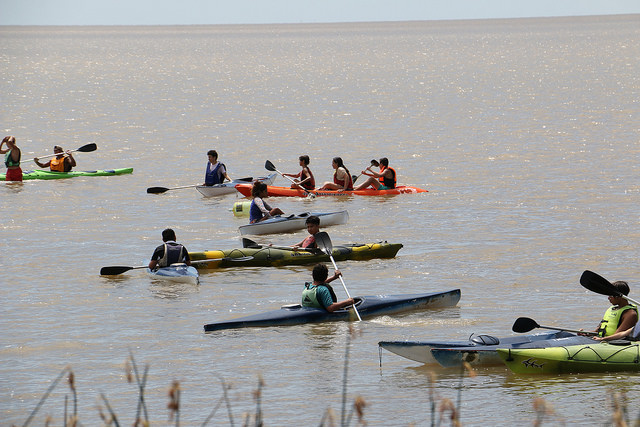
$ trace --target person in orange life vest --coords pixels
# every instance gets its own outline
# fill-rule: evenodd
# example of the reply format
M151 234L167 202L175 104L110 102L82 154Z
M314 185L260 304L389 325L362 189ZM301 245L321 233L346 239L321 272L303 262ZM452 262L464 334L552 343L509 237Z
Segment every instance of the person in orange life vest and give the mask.
M5 154L4 162L7 169L5 177L5 181L16 181L21 182L23 179L22 174L22 170L20 166L21 155L21 151L16 144L16 140L14 136L5 136L0 144L0 154ZM2 147L5 143L8 147L3 150Z
M191 265L190 257L186 248L182 245L176 242L176 235L173 229L168 228L162 231L163 244L158 246L155 250L148 265L149 270L153 270L157 267L166 267L176 263L183 263L187 265Z
M636 306L629 303L627 299L622 296L608 296L609 302L613 305L605 313L603 318L595 332L598 332L598 336L593 338L597 340L609 340L621 338L631 333L638 320L638 310ZM611 284L623 295L628 295L630 291L628 284L624 281L616 281Z
M313 249L317 248L317 244L315 240L315 236L320 230L320 218L314 215L312 215L307 218L305 222L309 236L308 236L300 242L294 245L293 244L294 251L300 248L303 249Z
M333 177L333 182L325 182L319 190L336 190L340 191L351 190L353 189L353 180L348 170L344 165L343 160L339 157L334 157L332 161L332 166L335 170Z
M267 185L261 181L257 181L253 184L252 191L253 200L251 203L249 212L250 214L250 224L256 223L264 220L276 215L281 215L285 213L279 208L271 208L263 199L267 197L268 194Z
M302 168L301 172L297 174L293 174L283 173L284 176L288 176L294 178L299 178L295 180L296 184L292 184L290 188L303 188L309 190L313 190L315 187L315 180L313 175L308 166L310 162L309 155L303 155L299 157L299 163Z
M53 150L56 155L53 159L50 160L45 163L40 163L39 158L33 158L34 161L39 167L44 168L49 167L51 171L64 172L68 172L72 170L72 168L76 166L76 162L72 155L70 151L63 152L63 149L59 146L55 145Z
M383 157L379 162L380 171L378 173L371 170L371 165L365 170L360 173L369 177L366 181L354 188L354 190L361 190L370 186L377 190L395 189L396 185L396 171L388 166L389 162L387 158Z

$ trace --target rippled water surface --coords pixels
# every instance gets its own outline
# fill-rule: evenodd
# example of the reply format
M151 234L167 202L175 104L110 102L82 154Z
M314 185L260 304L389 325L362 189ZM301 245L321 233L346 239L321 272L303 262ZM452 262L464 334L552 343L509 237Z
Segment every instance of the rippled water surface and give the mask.
M144 191L151 186L177 187L202 183L207 151L216 148L232 177L263 175L267 158L283 171L297 172L297 156L308 153L317 180L330 180L332 156L340 156L355 175L374 158L388 156L402 183L428 188L429 193L388 197L270 199L286 212L349 210L350 224L328 229L334 244L386 240L404 244L396 259L338 263L352 296L462 289L459 307L370 320L355 325L349 354L348 403L362 395L368 425L430 425L429 396L433 372L437 397L458 400L459 371L424 366L385 352L380 363L377 341L399 339L465 339L474 332L508 336L515 317L528 316L547 326L594 328L608 305L606 298L581 288L578 278L588 268L612 280L629 280L633 295L640 294L638 259L639 169L640 17L633 16L485 21L265 26L155 27L1 27L0 52L3 134L15 135L26 159L50 153L54 143L70 150L95 141L98 151L76 154L79 170L134 167L133 175L0 185L2 294L2 324L0 417L3 425L22 424L61 370L69 365L75 374L80 418L84 425L98 425L103 392L123 424L133 424L137 401L136 385L126 383L125 362L131 352L140 369L150 366L145 395L153 425L168 423L167 390L174 379L181 383L181 424L200 425L223 397L222 379L232 387L228 390L234 424L257 409L253 393L262 377L262 409L266 425L318 425L327 407L340 417L348 324L323 324L203 334L202 324L268 310L297 301L312 267L240 268L203 272L200 286L154 282L140 269L115 277L99 276L101 266L146 264L165 227L171 226L191 251L240 247L238 227L246 222L230 213L237 196L204 199L193 187L150 196ZM637 374L568 375L537 378L512 375L503 367L482 368L462 382L461 418L464 425L532 424L536 418L533 403L540 396L553 406L552 423L604 424L612 414L608 397L615 388L626 392L629 401L638 402ZM50 414L55 425L62 425L66 384L57 386L36 417L37 426ZM303 233L254 238L258 241L289 245L304 238ZM229 425L227 409L222 405L209 425Z

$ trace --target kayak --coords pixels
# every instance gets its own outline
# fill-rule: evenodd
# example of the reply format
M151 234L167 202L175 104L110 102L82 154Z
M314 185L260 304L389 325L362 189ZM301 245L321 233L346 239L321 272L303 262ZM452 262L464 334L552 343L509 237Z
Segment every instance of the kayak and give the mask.
M159 268L155 270L151 270L147 268L147 272L152 278L184 283L199 284L199 274L195 267L184 264L174 264L170 266Z
M547 374L570 373L606 372L629 371L640 371L640 344L622 340L618 341L604 342L592 344L533 349L497 349L498 354L510 370L519 374Z
M63 179L87 176L109 176L126 174L130 174L133 172L133 168L122 168L118 169L97 170L91 171L80 171L60 172L45 170L23 171L23 180L42 180ZM0 174L0 181L4 181L6 177L6 174Z
M499 348L540 348L567 345L593 343L593 339L564 331L556 331L536 334L515 336L499 338L488 335L480 335L472 336L469 340L447 341L382 341L378 343L379 347L405 358L418 362L428 364L437 363L445 367L459 366L463 360L474 365L502 365L502 361L495 351Z
M256 327L288 326L312 323L351 320L356 319L355 312L349 308L341 309L331 313L323 309L307 307L303 307L298 304L282 306L280 309L243 317L227 321L216 322L204 325L205 332L229 329ZM456 305L460 298L460 289L442 292L415 294L366 296L354 297L359 314L363 319L376 316L389 315L423 309L452 307Z
M369 196L394 195L403 194L411 194L427 192L427 190L411 186L398 186L394 189L382 190L377 190L370 188L362 190L351 190L347 191L329 190L307 190L307 192L300 189L293 189L289 187L268 186L267 190L268 196L304 197L310 193L316 196L350 196L354 195ZM240 193L247 197L251 197L251 184L239 184L235 187Z
M310 213L294 214L287 216L279 215L256 223L239 226L240 235L259 235L268 234L287 233L294 232L299 230L306 229L306 219L310 216L314 215L320 218L320 227L345 224L348 222L349 216L347 210L342 211L326 213Z
M255 179L252 177L242 178L223 183L210 186L199 185L195 188L205 197L212 197L235 193L237 184L246 184L252 186L251 182L260 181L269 185L274 182L278 174L274 173L267 176L259 177Z
M277 267L287 265L303 265L330 261L330 257L320 250L300 250L296 251L274 247L256 245L256 247L222 250L212 250L200 252L188 252L192 261L212 259L219 259L221 260L197 264L197 268L210 269L233 267ZM403 246L402 244L393 244L385 242L362 244L350 244L333 247L332 255L335 261L356 260L368 260L376 258L393 258ZM234 261L228 258L241 258L244 257L251 257L251 259L240 261Z

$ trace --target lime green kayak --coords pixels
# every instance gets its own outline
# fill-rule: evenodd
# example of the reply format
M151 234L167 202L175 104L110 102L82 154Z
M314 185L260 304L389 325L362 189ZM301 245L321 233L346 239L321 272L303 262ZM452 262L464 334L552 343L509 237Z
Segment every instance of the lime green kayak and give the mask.
M222 250L212 250L200 252L189 252L192 261L211 259L221 259L217 261L197 264L198 268L210 269L232 267L260 267L309 264L321 262L329 262L330 258L322 252L311 252L303 250L296 251L266 246L257 246L257 247ZM333 247L332 255L335 261L354 260L367 260L375 258L393 258L402 247L402 244L393 244L384 242L364 244L352 244ZM235 258L243 258L235 262Z
M599 343L537 349L497 349L498 354L511 371L521 374L547 374L601 372L630 371L640 371L640 343L632 343L625 340L618 343Z
M133 168L122 168L118 169L85 171L58 172L47 170L23 171L23 180L34 180L38 179L40 180L63 179L86 176L109 176L126 174L130 174L133 172ZM0 174L0 181L4 181L6 177L6 174Z

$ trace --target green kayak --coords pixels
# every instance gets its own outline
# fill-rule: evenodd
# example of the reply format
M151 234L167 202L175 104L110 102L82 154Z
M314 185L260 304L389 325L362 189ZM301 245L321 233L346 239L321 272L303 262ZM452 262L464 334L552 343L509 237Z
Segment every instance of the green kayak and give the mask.
M634 343L627 341L613 341L609 343L605 342L591 344L532 349L497 349L498 354L511 371L521 374L547 374L601 372L632 371L640 371L640 343Z
M122 168L118 169L99 170L89 171L80 171L58 172L47 170L23 171L23 180L34 180L38 179L42 180L63 179L86 176L109 176L126 174L130 174L133 172L133 168ZM0 174L0 181L5 181L6 174Z
M257 246L257 247L223 250L212 250L200 252L190 252L189 254L192 260L220 259L216 261L198 264L197 268L210 269L232 267L262 267L292 265L299 265L330 261L329 256L320 251L314 252L303 250L296 251L266 246ZM402 244L393 244L385 242L364 244L351 244L333 247L332 255L335 261L352 260L367 260L375 258L393 258L403 246ZM244 258L235 262L234 258Z

